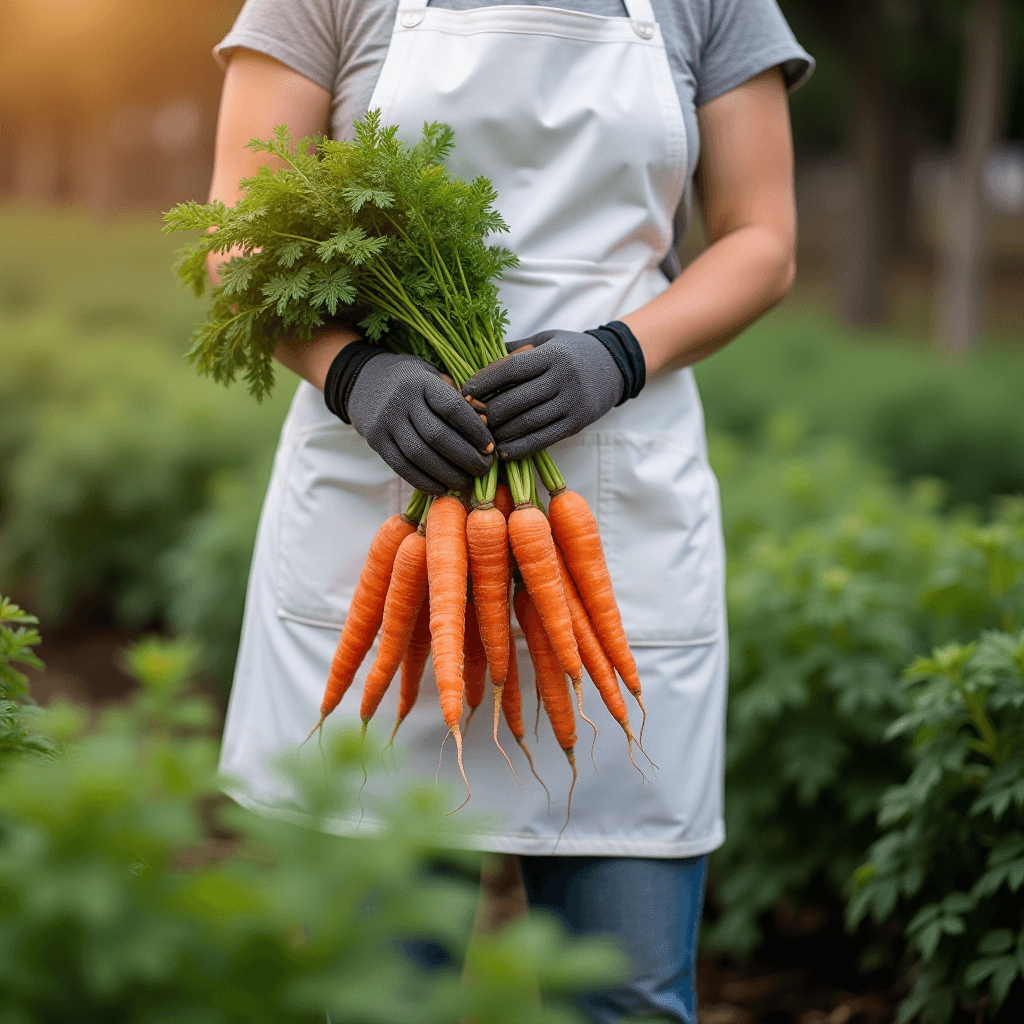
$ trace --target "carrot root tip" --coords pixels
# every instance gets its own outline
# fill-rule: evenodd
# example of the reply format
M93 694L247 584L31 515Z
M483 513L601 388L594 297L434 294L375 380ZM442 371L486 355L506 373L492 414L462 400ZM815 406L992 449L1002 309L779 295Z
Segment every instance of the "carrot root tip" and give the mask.
M567 800L567 814L566 819L559 833L552 851L556 850L559 844L563 834L569 823L571 815L571 803L574 789L577 779L577 771L573 748L569 748L565 752L568 760L572 769L573 776Z
M449 815L453 814L462 809L468 802L471 796L471 790L464 770L462 754L462 736L457 732L454 733L457 751L457 756L459 769L467 789L467 796L460 805L448 813Z
M583 709L582 694L582 676L578 677L572 677L572 685L576 694L577 706L581 718L590 725L594 733L590 753L592 763L596 771L598 771L594 754L598 732L596 725L587 717Z
M632 751L632 740L628 740L628 752L631 763L641 775L643 781L642 784L644 784L648 781L644 773L635 760Z
M547 813L550 813L551 805L551 799L549 790L537 772L531 755L524 741L517 739L517 741L528 761L532 773L544 790L547 798Z
M321 713L319 720L300 745L300 750L305 744L314 734L320 731L322 736L322 728L326 718L325 714Z
M444 747L447 741L448 736L452 734L450 730L445 735L442 741L437 768L435 774L435 798L439 800L440 799L439 788L439 776L440 768L442 763Z
M498 728L503 686L494 685L494 708L493 731L493 739L495 744L504 757L509 766L511 771L521 790L525 791L521 781L518 776L510 759L501 744L498 738Z

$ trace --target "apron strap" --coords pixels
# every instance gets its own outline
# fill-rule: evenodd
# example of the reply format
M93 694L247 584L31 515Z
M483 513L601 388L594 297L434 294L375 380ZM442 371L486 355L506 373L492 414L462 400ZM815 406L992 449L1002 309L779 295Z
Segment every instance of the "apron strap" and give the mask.
M652 25L656 23L656 18L652 7L651 0L623 0L628 16L633 22ZM400 0L399 9L408 10L422 9L428 6L429 0Z
M623 0L629 18L635 23L649 24L652 25L656 23L656 19L651 2L651 0Z

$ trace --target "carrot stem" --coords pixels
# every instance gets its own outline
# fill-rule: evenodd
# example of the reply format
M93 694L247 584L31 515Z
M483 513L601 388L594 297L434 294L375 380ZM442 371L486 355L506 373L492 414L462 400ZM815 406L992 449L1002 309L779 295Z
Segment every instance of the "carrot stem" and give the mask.
M524 459L520 461L510 461L505 464L508 475L510 488L514 503L518 505L529 503L530 499L530 486Z
M495 459L487 473L480 477L474 478L473 488L474 492L473 499L474 507L493 504L498 484L498 472L499 460Z
M528 457L525 461L527 468L530 491L530 501L536 506L543 509L539 497L536 480L536 474L534 471L534 463L532 457Z
M553 460L546 450L542 450L534 454L533 459L546 489L551 492L565 489L566 485L565 481Z
M430 495L423 495L423 501L421 504L419 514L415 520L421 528L425 528L427 515L434 500L434 496Z
M424 512L424 507L425 503L429 504L429 496L423 492L415 490L410 498L409 502L405 510L406 517L413 522L419 522Z

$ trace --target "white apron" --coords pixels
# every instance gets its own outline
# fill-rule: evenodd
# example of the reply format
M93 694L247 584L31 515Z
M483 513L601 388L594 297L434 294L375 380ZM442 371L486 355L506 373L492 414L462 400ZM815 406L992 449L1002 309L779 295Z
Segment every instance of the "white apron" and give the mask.
M448 165L459 177L489 176L511 233L497 239L521 259L500 286L514 339L548 328L582 331L626 314L650 301L668 286L659 266L672 245L672 221L686 182L687 152L682 114L650 0L624 0L629 17L613 18L533 6L501 6L458 11L426 7L426 0L402 0L380 78L370 103L411 142L425 121L442 120L454 126L456 145ZM723 842L722 791L726 665L722 547L717 484L707 462L702 412L692 373L688 369L655 374L640 395L550 451L569 484L586 498L597 518L626 631L635 655L649 713L644 746L660 768L646 785L628 760L625 737L587 681L584 706L600 731L591 765L591 727L578 722L578 771L571 821L554 851L564 817L571 771L542 714L539 740L532 735L536 692L524 643L518 649L528 745L552 796L551 810L503 722L499 734L524 783L523 793L490 738L490 690L466 737L465 765L474 793L461 815L482 815L467 842L480 849L506 853L678 857L707 853ZM370 539L385 518L404 507L410 491L357 434L326 411L320 392L302 383L285 424L257 538L236 675L227 716L222 759L230 793L251 808L301 818L302 810L271 762L295 751L315 721L331 657ZM377 791L433 780L445 731L429 665L417 705L399 732L398 768L370 777ZM375 650L330 722L331 727L357 723L361 685ZM460 803L464 792L449 742L439 775L451 798ZM373 721L385 738L394 720L399 687L397 678ZM639 732L640 712L626 694L634 731ZM340 834L355 830L355 819L331 824Z

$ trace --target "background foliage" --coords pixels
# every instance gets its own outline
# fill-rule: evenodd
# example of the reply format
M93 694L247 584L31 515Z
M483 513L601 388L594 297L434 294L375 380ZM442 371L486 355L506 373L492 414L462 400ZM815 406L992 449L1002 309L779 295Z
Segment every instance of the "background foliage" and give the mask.
M753 453L719 439L715 457L723 487L729 569L730 701L727 735L727 842L713 861L722 881L715 893L723 914L705 937L718 947L749 954L760 941L759 919L785 896L802 900L823 888L841 892L877 832L875 818L882 793L908 770L905 743L886 742L888 726L907 709L899 675L912 659L951 639L970 640L981 628L1018 628L1024 607L1024 503L1008 499L988 523L965 511L952 515L941 509L941 488L930 483L901 488L843 444L801 442L797 423L785 414L772 422L770 447Z
M904 675L910 708L888 730L889 737L910 739L912 770L907 779L883 793L879 823L886 829L855 876L855 893L847 914L854 926L869 914L880 922L896 916L904 922L913 952L922 962L912 990L901 1008L900 1021L909 1021L919 1013L938 1024L949 1021L958 1005L976 1006L1009 1021L1024 1014L1024 804L1024 730L1020 729L1024 702L1024 633L989 631L976 642L947 645L915 661Z
M382 810L383 833L354 841L235 809L217 817L233 838L231 856L210 857L204 809L216 798L214 709L187 688L197 652L189 643L152 640L139 643L128 655L128 667L142 687L132 705L106 712L92 729L84 713L58 704L42 720L61 756L0 761L0 1019L28 1023L58 1020L105 1021L304 1022L328 1012L333 1021L355 1024L448 1024L465 1016L495 1024L567 1024L578 1019L561 998L566 992L621 973L622 960L602 942L570 942L553 921L537 917L475 945L467 978L460 978L476 896L472 870L479 857L446 850L456 828L440 813L434 792L409 793ZM356 737L348 735L328 752L329 762L292 766L316 823L354 803L361 751ZM424 972L408 954L410 943L429 943L452 958L449 968Z

